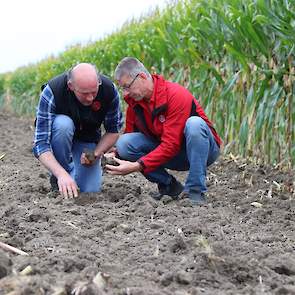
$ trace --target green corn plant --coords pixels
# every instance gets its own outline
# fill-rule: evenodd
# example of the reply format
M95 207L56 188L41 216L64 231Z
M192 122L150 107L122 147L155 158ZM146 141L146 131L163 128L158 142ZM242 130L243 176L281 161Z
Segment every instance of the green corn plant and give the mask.
M0 93L8 91L12 97L12 105L16 112L30 114L34 114L40 92L40 86L54 76L66 70L78 62L90 62L95 64L102 73L112 78L113 72L118 62L125 56L134 56L140 59L152 72L156 72L187 87L200 102L213 122L224 141L224 153L230 152L253 158L260 162L278 164L282 163L289 167L295 165L295 137L294 133L295 111L294 85L295 69L294 55L295 47L295 2L290 0L277 1L273 0L185 0L170 2L165 9L152 11L138 19L133 19L125 23L122 28L106 37L84 46L77 44L70 47L59 55L50 57L39 62L19 69L5 77L5 85L1 86L2 76L0 76Z

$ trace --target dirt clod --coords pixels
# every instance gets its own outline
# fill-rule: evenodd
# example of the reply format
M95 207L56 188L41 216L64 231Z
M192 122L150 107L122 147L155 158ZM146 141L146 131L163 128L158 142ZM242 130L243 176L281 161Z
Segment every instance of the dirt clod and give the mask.
M95 155L94 154L94 150L86 149L86 148L82 151L84 152L86 157L90 162L91 163L93 163L96 159Z

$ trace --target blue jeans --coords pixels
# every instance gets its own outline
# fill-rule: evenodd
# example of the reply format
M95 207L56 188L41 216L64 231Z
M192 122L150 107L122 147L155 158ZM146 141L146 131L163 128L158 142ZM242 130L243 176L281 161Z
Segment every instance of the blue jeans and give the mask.
M165 168L173 170L182 171L190 170L185 183L184 190L188 192L192 190L195 190L203 192L207 191L206 184L206 174L207 166L211 165L219 156L220 150L209 127L203 119L196 116L194 116L189 118L186 122L184 130L184 142L179 153L169 161L148 174L144 175L149 181L168 185L171 180L171 175L169 175ZM141 133L137 132L135 133L127 133L121 136L116 143L117 151L120 157L120 158L131 161L135 161L155 149L160 143Z
M96 143L81 142L74 139L75 126L71 118L65 115L57 115L53 122L52 129L51 144L53 153L56 159L59 163L75 180L81 192L98 192L101 190L102 176L102 172L100 160L97 160L92 166L85 166L80 163L80 158L84 148L94 150L96 146Z

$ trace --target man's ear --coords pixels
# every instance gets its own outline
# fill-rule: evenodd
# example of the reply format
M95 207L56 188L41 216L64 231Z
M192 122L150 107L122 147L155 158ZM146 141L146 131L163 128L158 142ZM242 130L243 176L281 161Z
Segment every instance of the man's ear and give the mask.
M73 85L71 81L67 81L67 85L70 90L73 91L74 91L74 89Z

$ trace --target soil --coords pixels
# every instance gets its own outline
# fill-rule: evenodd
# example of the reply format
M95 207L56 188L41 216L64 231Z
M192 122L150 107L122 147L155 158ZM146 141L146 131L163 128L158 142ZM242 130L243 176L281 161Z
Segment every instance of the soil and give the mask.
M90 163L94 163L96 159L95 157L94 150L84 149L83 153L84 152L86 157Z
M208 169L207 181L208 185L207 204L193 207L188 199L174 200L166 196L157 203L148 194L157 188L140 174L116 177L105 174L102 193L80 194L79 198L66 200L50 191L48 173L32 155L33 121L0 112L0 222L0 241L26 252L27 256L0 249L0 294L56 294L118 294L122 295L159 294L193 295L202 294L295 294L295 214L294 171L283 171L255 164L248 160L235 157L222 157ZM173 173L179 180L184 181L186 173Z

